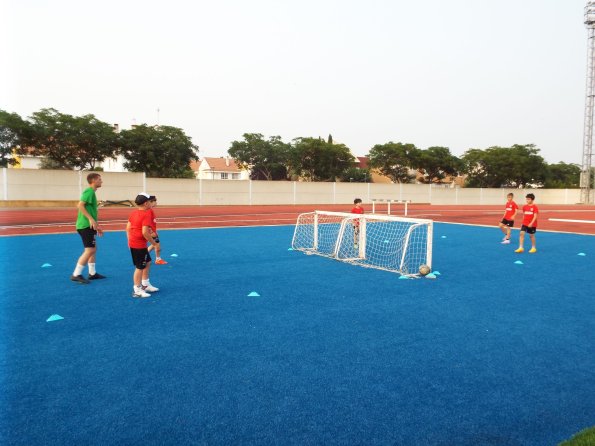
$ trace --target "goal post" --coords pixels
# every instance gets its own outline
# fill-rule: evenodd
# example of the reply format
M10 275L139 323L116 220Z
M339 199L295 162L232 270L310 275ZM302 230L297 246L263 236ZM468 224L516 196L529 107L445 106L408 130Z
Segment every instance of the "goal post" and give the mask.
M327 257L361 266L385 270L409 276L419 275L419 265L432 266L432 248L433 220L400 217L384 215L358 214L322 211L299 214L295 228L292 243L292 249Z

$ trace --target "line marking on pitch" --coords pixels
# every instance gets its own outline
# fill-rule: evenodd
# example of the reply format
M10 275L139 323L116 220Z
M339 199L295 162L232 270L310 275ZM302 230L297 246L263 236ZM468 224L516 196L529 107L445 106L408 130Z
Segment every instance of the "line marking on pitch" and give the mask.
M595 221L591 220L585 220L567 219L563 219L549 218L550 221L552 221L567 222L580 223L595 224Z

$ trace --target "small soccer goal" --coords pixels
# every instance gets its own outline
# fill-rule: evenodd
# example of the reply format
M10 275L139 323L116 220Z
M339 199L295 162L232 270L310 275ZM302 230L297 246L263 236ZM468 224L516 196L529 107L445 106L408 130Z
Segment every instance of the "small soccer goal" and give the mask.
M424 265L432 266L432 240L433 220L408 218L384 215L357 214L322 211L299 214L297 221L292 242L292 248L306 253L324 256L365 267L375 268L410 276L419 276L419 266Z

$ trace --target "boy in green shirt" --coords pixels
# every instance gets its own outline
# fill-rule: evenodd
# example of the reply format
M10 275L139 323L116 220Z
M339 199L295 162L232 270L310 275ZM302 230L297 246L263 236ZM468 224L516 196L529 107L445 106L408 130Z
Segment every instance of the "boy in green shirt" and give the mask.
M96 194L96 190L101 187L102 183L101 175L97 173L90 173L87 177L89 187L83 191L79 203L77 204L78 214L76 224L76 228L83 242L84 250L78 260L74 271L70 279L81 284L88 284L91 280L102 279L106 277L96 272L95 266L96 252L96 235L102 236L103 232L100 228L97 220L98 208ZM87 263L89 272L88 279L85 279L82 275L83 270Z

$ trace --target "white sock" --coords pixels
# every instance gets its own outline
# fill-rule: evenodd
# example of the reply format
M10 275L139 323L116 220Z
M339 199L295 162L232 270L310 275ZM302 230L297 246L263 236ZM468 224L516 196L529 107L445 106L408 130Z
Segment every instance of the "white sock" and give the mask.
M145 286L151 285L150 284L150 283L149 279L143 279L142 281L142 285Z
M77 264L73 273L73 276L77 276L82 275L83 269L84 269L84 265Z
M96 274L96 268L95 270L96 264L94 263L88 263L88 266L89 274L92 275Z
M162 257L158 256L157 255L156 260L161 260L161 258Z

